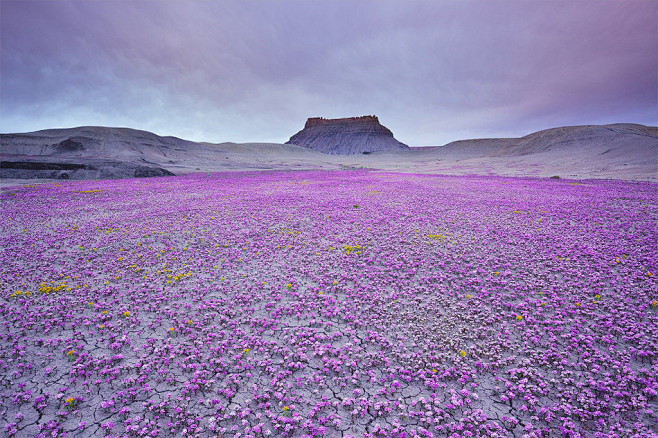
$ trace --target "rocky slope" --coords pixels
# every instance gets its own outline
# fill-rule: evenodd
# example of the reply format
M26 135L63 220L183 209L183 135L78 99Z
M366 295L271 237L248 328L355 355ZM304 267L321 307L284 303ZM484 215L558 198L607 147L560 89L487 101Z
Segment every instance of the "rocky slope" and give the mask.
M369 154L374 152L395 151L410 149L409 147L395 139L392 132L381 124L376 116L364 116L337 119L309 118L306 123L304 129L293 135L287 143L305 147L325 154L342 155Z
M149 132L123 128L91 127L90 126L65 129L52 129L20 134L0 134L2 149L0 168L2 178L27 179L39 178L72 179L98 179L167 176L174 174L163 168L161 160L153 159L159 156L166 157L169 151L177 150L182 152L193 143L173 137L161 137Z
M0 176L4 179L70 179L74 180L107 179L136 178L166 176L171 176L175 174L161 167L146 166L124 161L92 159L82 161L66 159L54 159L50 157L45 159L33 160L27 159L23 161L13 159L0 161Z

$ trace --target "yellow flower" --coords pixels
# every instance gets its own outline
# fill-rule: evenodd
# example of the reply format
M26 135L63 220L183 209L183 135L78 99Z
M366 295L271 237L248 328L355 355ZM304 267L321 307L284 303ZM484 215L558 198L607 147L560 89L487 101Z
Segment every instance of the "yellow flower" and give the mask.
M653 300L651 304L653 308L658 307L658 302L657 300L654 300L654 302Z
M124 311L123 313L123 317L127 317L130 316L130 312L128 311Z
M102 312L102 315L105 315L109 312L106 310Z
M436 369L432 369L433 374L434 373L437 373L437 370Z
M103 325L99 325L98 328L101 329L105 328L105 326Z
M69 404L73 403L75 399L72 397L68 397L70 398L65 399L66 403L70 403Z
M67 352L67 356L71 356L74 355L75 351L73 350L71 350Z
M468 299L472 298L471 297L470 293L469 295L466 295L467 300Z
M193 324L193 320L189 320L188 323L188 324L192 325L190 324Z
M175 330L175 328L171 327L169 330L169 332L172 332L172 334Z
M466 354L466 351L462 350L459 353L459 355L463 357L466 356L467 352Z
M596 301L597 300L601 299L601 295L597 294L595 297Z
M288 283L287 286L288 289L292 288L292 284L290 283Z
M246 354L251 350L249 348L245 348L244 350L243 348L243 353Z
M334 286L337 285L337 280L334 280L333 284Z
M522 320L522 316L521 315L517 315L516 318L518 320Z
M288 406L284 406L283 409L284 411L288 411L290 408Z

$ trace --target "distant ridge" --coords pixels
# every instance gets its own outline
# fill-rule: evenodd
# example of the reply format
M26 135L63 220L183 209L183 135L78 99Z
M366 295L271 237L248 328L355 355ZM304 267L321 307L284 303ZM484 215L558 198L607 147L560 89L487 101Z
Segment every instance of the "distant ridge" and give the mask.
M304 131L348 130L358 140L375 130L378 141L391 141L393 148L385 150L357 149L370 143L356 141L349 149L350 155L329 154L294 144L268 143L200 143L128 128L82 126L77 128L51 129L25 133L0 134L0 186L21 184L20 180L95 179L148 177L219 171L318 170L340 170L362 168L399 172L430 173L454 175L490 175L528 177L596 178L658 181L658 128L635 124L586 125L552 128L532 133L520 138L500 138L461 140L443 146L411 148L396 141L391 132L380 124L375 115L340 119L309 118Z
M333 119L327 119L320 117L314 117L307 119L304 129L293 135L287 143L296 145L327 154L336 155L345 155L368 154L375 152L390 152L410 149L409 147L395 139L392 132L381 124L375 115Z
M551 153L572 154L576 157L590 155L591 159L596 154L608 153L614 151L630 154L634 150L643 151L648 154L644 158L655 159L655 154L658 150L658 128L636 124L625 124L587 125L559 127L542 130L517 138L488 138L454 141L443 146L428 148L441 155L459 154L462 159L481 157L512 157Z

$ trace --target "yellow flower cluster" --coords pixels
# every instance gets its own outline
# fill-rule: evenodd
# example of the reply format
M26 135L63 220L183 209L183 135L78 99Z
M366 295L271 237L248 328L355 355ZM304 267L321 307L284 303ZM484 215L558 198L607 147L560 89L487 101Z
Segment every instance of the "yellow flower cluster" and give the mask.
M19 290L14 293L10 295L10 299L11 298L15 296L21 296L24 294L25 297L29 297L31 292L27 291L24 292Z
M349 253L354 252L357 254L361 254L362 246L358 244L354 244L356 245L343 245L343 248L346 253L347 254L351 254Z
M41 283L39 288L38 291L42 293L57 292L63 289L65 289L70 292L71 288L67 288L67 284L64 282L60 283L59 283L54 286L47 286L46 283Z

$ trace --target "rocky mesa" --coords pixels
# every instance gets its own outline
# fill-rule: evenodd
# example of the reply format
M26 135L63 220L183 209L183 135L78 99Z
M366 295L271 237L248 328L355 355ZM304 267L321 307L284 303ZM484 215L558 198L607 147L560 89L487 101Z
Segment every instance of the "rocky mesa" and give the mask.
M286 144L291 144L303 147L327 154L336 155L345 155L368 154L375 152L388 152L410 149L407 145L395 139L392 132L380 123L376 115L331 119L327 119L320 117L309 118L306 123L304 129L292 136Z

